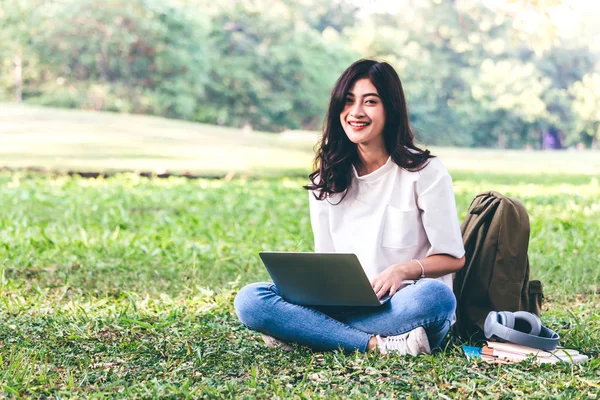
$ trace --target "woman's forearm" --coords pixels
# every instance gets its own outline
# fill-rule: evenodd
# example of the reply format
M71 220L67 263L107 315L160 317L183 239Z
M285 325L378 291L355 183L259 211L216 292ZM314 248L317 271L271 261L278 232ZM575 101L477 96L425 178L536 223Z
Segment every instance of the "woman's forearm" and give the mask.
M389 291L390 295L394 295L394 293L402 287L402 280L417 280L421 278L422 270L418 262L414 261L411 261L399 264L395 264L378 274L371 282L373 288L376 294L379 298ZM437 278L450 273L458 271L464 264L465 260L464 256L458 259L448 255L435 255L419 260L423 266L426 278Z
M433 255L419 260L423 266L425 273L425 277L430 278L437 278L450 273L453 273L461 269L464 265L465 261L465 257L457 258L447 255L443 255ZM420 264L415 261L411 261L400 264L400 268L405 272L406 279L420 279L422 271Z

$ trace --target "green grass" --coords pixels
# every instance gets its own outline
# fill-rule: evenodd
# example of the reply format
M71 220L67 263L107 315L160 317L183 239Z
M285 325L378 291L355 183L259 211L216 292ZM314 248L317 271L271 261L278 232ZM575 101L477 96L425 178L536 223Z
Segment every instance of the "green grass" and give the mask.
M307 168L311 165L312 149L317 135L313 133L279 135L261 132L244 133L238 129L139 115L126 115L111 113L0 104L0 165L14 168L33 167L62 171L71 170L96 171L149 171L200 172L205 175L223 175L229 172L268 174L272 173L285 174ZM277 166L277 171L273 171L273 166Z
M453 171L459 216L463 217L470 201L478 192L493 189L521 199L530 213L532 230L530 248L532 275L545 283L544 323L561 334L561 343L593 357L581 365L534 365L530 362L505 366L468 362L455 342L449 342L441 353L413 358L370 354L314 353L303 347L290 354L267 349L256 334L239 324L232 308L234 294L246 283L269 279L257 255L260 250L313 250L306 193L299 187L305 182L296 178L212 180L146 179L132 174L97 180L21 173L0 175L0 393L14 397L241 398L401 397L422 398L599 398L600 389L600 224L600 183L591 175L533 175Z
M63 171L156 171L187 172L210 176L224 176L229 173L245 176L287 176L304 174L312 164L313 148L318 136L315 132L289 132L278 134L259 132L245 133L238 129L147 116L23 106L0 103L0 167L22 168L31 167ZM441 157L449 169L454 171L514 174L539 174L600 175L600 157L594 151L528 152L512 150L438 148L433 146L432 151Z

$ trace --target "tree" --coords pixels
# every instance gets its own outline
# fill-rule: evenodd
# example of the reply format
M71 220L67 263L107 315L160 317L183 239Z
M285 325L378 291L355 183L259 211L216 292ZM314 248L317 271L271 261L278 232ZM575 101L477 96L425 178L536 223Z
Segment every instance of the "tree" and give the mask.
M39 102L106 110L156 114L171 117L192 119L199 110L199 99L203 97L209 69L206 41L208 21L196 10L172 7L169 3L146 0L81 0L75 2L59 3L55 5L53 18L46 18L43 25L45 35L38 43L38 50L52 68L52 73L45 82Z
M490 129L491 137L498 139L498 147L503 148L507 145L506 141L514 147L521 147L525 138L522 137L522 130L518 128L524 124L532 124L536 121L545 120L548 116L546 105L542 99L542 95L549 85L549 80L543 78L532 63L522 64L513 60L505 60L497 62L486 60L482 64L479 70L479 79L471 88L474 100L478 101L487 111L493 115L494 124Z
M291 128L320 129L334 81L349 64L361 57L373 57L390 62L399 71L407 97L411 121L420 141L438 145L520 147L527 145L539 146L542 131L564 132L567 144L596 140L594 115L586 101L593 97L600 47L595 48L584 31L599 32L593 15L582 16L582 24L567 37L552 27L552 16L564 5L558 0L515 1L502 5L476 0L447 1L420 0L401 7L397 13L377 13L353 0L91 0L0 0L0 97L58 106L152 114L239 127L246 125L275 132ZM552 30L550 35L521 25L523 9L540 19L546 10L549 16L538 26Z
M297 15L301 11L306 11L293 3L284 1L258 0L250 3L233 0L226 4L212 9L212 17L214 29L211 33L211 44L215 50L211 60L213 66L207 91L207 97L210 101L202 109L198 119L202 121L237 126L248 124L257 128L278 131L288 128L318 128L325 112L329 93L335 79L357 56L342 41L336 30L327 28L322 32L318 32Z
M34 39L39 34L39 23L44 3L39 0L0 0L0 90L5 88L14 90L14 100L20 104L23 100L23 94L25 81L35 78L39 72L38 65L40 61L32 47Z
M574 97L574 102L573 107L574 111L579 118L578 128L580 132L587 134L591 138L592 144L592 148L597 149L600 138L600 73L590 73L585 75L582 80L574 83L570 90ZM578 139L576 135L570 135L569 139L571 143Z

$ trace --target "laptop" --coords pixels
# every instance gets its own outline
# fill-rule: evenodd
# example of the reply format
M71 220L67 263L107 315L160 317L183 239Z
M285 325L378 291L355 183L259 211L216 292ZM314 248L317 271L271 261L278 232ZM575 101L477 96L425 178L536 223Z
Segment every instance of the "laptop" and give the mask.
M345 253L314 253L292 252L260 252L259 254L274 283L285 300L291 303L310 306L379 306L388 302L392 298L387 294L379 300L356 255ZM404 280L404 287L415 282L410 280Z

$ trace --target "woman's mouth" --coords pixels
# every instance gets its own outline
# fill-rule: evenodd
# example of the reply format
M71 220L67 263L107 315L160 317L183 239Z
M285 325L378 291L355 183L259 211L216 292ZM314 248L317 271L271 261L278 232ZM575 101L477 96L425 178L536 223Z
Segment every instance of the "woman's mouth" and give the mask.
M363 129L369 125L370 125L370 123L364 122L350 122L349 120L348 125L354 130L359 130Z

